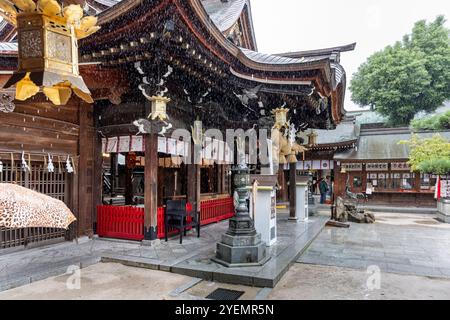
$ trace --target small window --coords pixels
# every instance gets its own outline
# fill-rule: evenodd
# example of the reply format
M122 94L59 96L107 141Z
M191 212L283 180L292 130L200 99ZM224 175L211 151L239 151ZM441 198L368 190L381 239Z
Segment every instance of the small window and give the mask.
M436 183L437 177L436 175L426 174L421 174L420 187L421 190L430 190L434 191Z
M402 182L401 188L405 190L412 190L414 189L414 185L415 175L414 173L404 173L403 172L401 184Z
M386 173L378 173L377 177L378 179L378 188L381 189L388 189L389 187L389 181L388 176L390 176Z
M394 173L391 175L392 181L391 180L392 189L396 190L401 189L402 175L401 173Z

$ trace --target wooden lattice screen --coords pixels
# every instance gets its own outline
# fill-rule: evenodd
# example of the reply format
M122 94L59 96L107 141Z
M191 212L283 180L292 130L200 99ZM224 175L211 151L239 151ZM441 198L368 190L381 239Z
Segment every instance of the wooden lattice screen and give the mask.
M31 162L30 172L23 172L20 161L15 161L11 169L11 162L3 161L3 172L0 172L0 183L14 183L47 195L60 200L67 204L69 200L69 191L70 187L68 174L63 170L64 166L58 166L55 162L55 172L49 173L43 162ZM12 229L0 227L0 249L15 247L54 239L64 240L66 234L66 230L51 228L30 228Z

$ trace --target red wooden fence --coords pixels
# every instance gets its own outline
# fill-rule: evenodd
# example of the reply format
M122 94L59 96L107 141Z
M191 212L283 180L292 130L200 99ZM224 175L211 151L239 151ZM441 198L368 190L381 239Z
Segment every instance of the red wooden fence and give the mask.
M97 207L97 232L100 237L105 237L134 240L143 240L144 238L143 230L144 222L144 208L103 205Z
M234 203L232 197L227 197L229 198L206 200L201 202L200 217L201 225L205 225L218 222L223 220L228 219L234 216Z
M143 232L144 226L144 209L131 206L127 207L105 205L97 207L97 232L100 237L106 237L133 240L143 240L144 236ZM231 218L234 214L234 207L233 198L229 198L208 200L202 201L200 208L200 216L201 226L217 222ZM157 237L161 239L165 237L164 222L164 207L157 208ZM169 229L169 235L177 234L177 230ZM192 206L188 203L185 208L192 211Z

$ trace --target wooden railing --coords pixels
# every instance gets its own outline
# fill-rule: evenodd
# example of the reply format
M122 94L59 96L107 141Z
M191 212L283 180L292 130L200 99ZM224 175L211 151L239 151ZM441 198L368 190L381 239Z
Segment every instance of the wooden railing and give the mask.
M144 240L144 209L135 207L125 207L105 205L97 207L97 211L98 215L97 220L97 232L100 237L107 237L132 240ZM234 217L234 205L233 200L230 196L229 198L206 200L201 202L200 211L200 216L201 226L217 222ZM164 226L164 220L165 208L160 206L157 210L157 237L161 239L165 237ZM175 235L178 231L174 229L169 229L169 235ZM185 208L192 211L192 206L188 203Z
M97 207L97 234L101 237L106 237L131 240L144 240L144 208L104 205Z
M234 203L232 197L227 197L229 198L206 200L201 202L200 211L200 217L201 225L205 225L218 222L223 220L228 219L234 216Z

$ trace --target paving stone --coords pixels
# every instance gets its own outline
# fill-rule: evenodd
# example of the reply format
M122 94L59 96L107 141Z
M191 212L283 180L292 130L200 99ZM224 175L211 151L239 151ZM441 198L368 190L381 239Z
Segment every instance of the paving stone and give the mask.
M435 276L449 273L444 269L450 269L450 251L447 243L450 239L450 233L448 228L443 229L420 225L394 225L396 218L400 221L403 217L392 216L384 220L394 224L388 224L379 222L372 225L352 224L349 229L325 228L304 254L297 261L301 263L318 264L356 268L366 268L369 264L377 265L384 271L399 272L411 274ZM427 219L418 216L414 219Z
M8 290L25 285L32 283L31 282L31 277L19 277L19 278L4 280L5 281L0 281L0 291L4 291Z
M320 232L328 219L327 217L312 217L308 223L293 223L287 221L287 214L280 214L278 226L278 243L266 251L272 257L265 266L248 268L229 269L212 262L211 258L215 256L215 247L221 236L228 228L228 222L226 221L203 228L201 238L197 238L193 235L184 238L181 246L175 238L151 247L144 247L138 242L111 241L98 238L76 242L69 242L0 255L0 290L4 290L13 286L19 286L38 279L43 279L52 275L65 273L69 265L77 265L83 267L103 261L123 263L131 266L169 271L208 280L218 279L222 281L268 287L274 286L292 262L296 260L309 244Z

